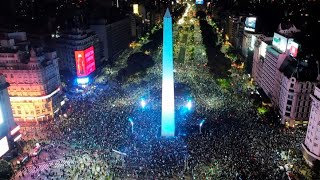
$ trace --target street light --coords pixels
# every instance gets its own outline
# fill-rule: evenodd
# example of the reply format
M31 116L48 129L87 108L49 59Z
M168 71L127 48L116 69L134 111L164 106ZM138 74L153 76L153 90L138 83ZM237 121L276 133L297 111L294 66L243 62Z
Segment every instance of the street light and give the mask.
M191 110L192 106L192 104L191 100L188 100L186 107L189 109L187 110Z
M201 129L203 124L204 124L205 120L204 119L200 122L199 127L199 133L201 134L202 133Z
M140 104L143 109L144 109L146 105L146 100L145 102L144 98L141 98Z
M133 134L133 127L134 123L132 118L130 118L128 119L131 125L131 128Z

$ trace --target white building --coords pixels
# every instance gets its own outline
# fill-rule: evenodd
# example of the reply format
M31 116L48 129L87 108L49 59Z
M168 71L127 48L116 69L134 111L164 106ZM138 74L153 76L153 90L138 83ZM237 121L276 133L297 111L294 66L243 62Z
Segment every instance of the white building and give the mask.
M311 108L309 119L308 127L305 139L303 145L302 143L302 148L303 156L307 163L311 166L313 166L314 161L319 161L320 159L320 87L316 86L313 94L311 94L312 103Z
M252 72L252 76L255 82L259 85L261 84L262 77L262 73L264 60L266 56L267 47L271 44L272 40L272 37L266 37L262 35L253 35L251 41L252 39L251 44L249 50L253 49L253 59Z
M262 88L265 93L270 99L274 108L279 108L279 113L281 117L281 123L293 127L302 124L306 124L308 119L310 108L310 100L309 95L313 92L314 86L318 84L317 75L311 62L308 62L304 60L296 59L298 45L294 42L292 38L286 37L275 32L271 47L266 44L262 44L263 41L256 41L254 53L252 74L254 79L258 86Z
M315 86L318 84L316 75L312 76L306 76L308 65L307 63L299 62L295 59L289 56L288 56L283 63L279 69L281 73L280 82L279 106L279 110L281 117L281 123L293 127L297 125L305 125L308 123L308 119L311 105L311 100L310 96L313 91Z

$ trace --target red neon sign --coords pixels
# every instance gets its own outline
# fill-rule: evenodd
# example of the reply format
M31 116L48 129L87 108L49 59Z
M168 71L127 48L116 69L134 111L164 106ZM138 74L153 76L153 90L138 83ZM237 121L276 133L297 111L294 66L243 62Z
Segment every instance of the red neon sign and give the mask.
M95 69L95 65L94 50L93 46L90 47L84 50L80 51L75 51L76 68L77 72L77 76L79 77L83 77L88 75L94 71Z

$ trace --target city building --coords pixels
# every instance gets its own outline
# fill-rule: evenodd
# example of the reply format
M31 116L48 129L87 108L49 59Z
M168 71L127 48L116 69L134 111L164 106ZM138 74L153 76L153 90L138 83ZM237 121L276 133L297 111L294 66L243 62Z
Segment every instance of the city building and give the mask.
M130 37L131 33L130 26L131 26L130 19L129 17L125 17L120 20L112 22L110 22L106 19L101 19L95 20L91 22L90 29L95 32L100 39L103 45L103 50L105 59L111 62L113 62L114 59L119 56L119 54L129 47L130 41Z
M282 53L278 51L273 47L269 46L266 51L266 56L263 63L262 74L261 82L259 85L264 91L271 100L274 106L278 106L278 102L280 86L280 73L279 69L282 63L283 62L287 55L286 53Z
M313 166L314 162L320 160L320 108L320 89L319 85L315 86L314 93L310 95L312 102L309 119L308 127L304 143L302 143L302 150L303 156L306 162L311 166Z
M30 47L30 42L27 41L26 33L22 32L17 32L15 33L9 33L5 34L5 38L1 40L0 55L0 72L6 77L7 81L10 85L8 88L13 115L16 121L38 121L51 119L54 117L54 113L59 111L62 99L61 94L60 84L61 86L58 64L58 57L56 52L52 50L34 46L35 47Z
M226 32L229 38L229 40L234 48L237 49L241 48L242 42L242 37L244 30L244 23L242 22L243 20L243 16L229 16L227 22Z
M314 61L307 57L309 56L301 57L303 56L297 57L299 45L295 42L291 36L282 35L275 32L272 41L272 45L267 45L271 43L267 37L267 44L261 39L266 39L263 37L251 43L255 44L253 59L252 75L254 80L256 83L270 99L274 108L279 110L279 114L281 119L281 123L291 127L306 124L308 119L311 100L309 96L313 91L314 87L318 84L317 74L314 70Z
M253 79L256 84L261 84L262 74L263 63L266 56L266 50L269 45L271 45L272 41L272 37L267 37L261 34L257 35L252 35L251 42L249 49L249 51L253 50L252 69L252 75Z
M19 131L20 127L14 121L8 91L7 89L10 85L6 81L4 76L0 74L0 157L7 153L11 148L12 150L15 146L15 142L17 142L21 137L21 135Z
M103 51L101 42L97 34L89 30L75 29L71 29L73 30L62 32L59 37L56 41L56 45L57 53L59 57L59 66L60 70L70 72L74 76L78 76L77 69L77 65L76 61L75 52L78 51L84 51L93 46L94 52L94 63L96 68L102 68L102 64L106 57ZM83 68L87 68L89 66L85 65Z
M317 73L308 73L312 71L312 67L305 61L300 61L296 59L291 56L287 56L278 70L281 72L280 79L279 109L279 111L281 118L281 123L291 127L298 125L307 125L310 111L311 101L310 95L313 93L314 87L318 84L317 77Z

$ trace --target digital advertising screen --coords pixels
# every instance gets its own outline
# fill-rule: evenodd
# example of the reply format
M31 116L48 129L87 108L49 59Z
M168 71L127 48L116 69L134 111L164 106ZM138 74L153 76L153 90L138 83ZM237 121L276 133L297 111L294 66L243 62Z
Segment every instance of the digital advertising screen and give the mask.
M256 24L256 22L257 18L255 17L247 17L245 22L245 26L244 30L252 32L255 32Z
M297 57L299 46L300 45L292 40L294 39L289 39L288 41L287 50L289 51L289 55L291 55L293 57Z
M6 136L4 137L0 140L0 157L4 155L9 149L8 141Z
M139 15L139 5L137 4L133 4L133 13Z
M203 5L204 1L202 0L196 0L196 4Z
M90 47L84 50L79 51L75 51L76 68L77 72L77 76L80 77L84 77L88 75L94 71L96 67L95 66L94 50L93 46Z
M286 51L287 47L288 39L285 37L277 33L274 33L272 44L275 47L281 51L282 53Z

